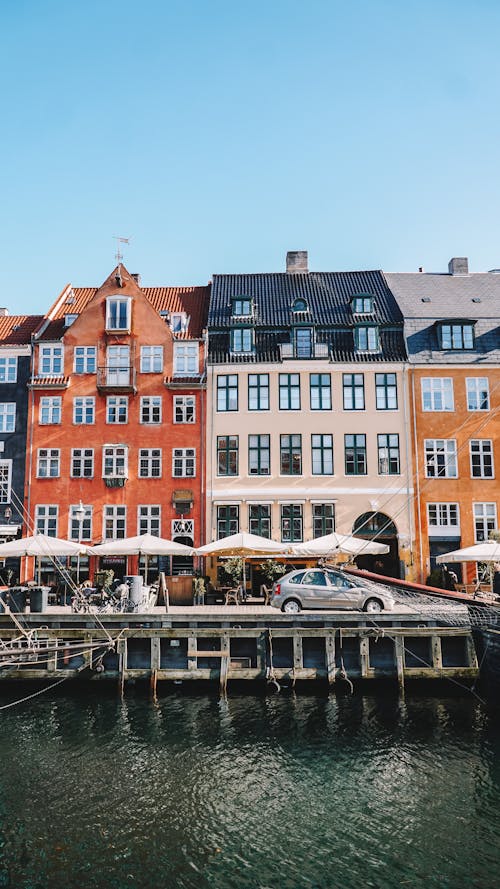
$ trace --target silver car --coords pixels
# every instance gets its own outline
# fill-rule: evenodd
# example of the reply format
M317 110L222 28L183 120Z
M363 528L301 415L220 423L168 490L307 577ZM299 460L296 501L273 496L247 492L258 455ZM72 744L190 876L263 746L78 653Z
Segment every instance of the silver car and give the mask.
M378 613L384 610L393 610L395 600L391 594L358 582L356 578L352 578L336 570L318 568L295 570L285 575L273 584L271 605L287 613L298 613L301 609L330 608L362 610L371 613Z

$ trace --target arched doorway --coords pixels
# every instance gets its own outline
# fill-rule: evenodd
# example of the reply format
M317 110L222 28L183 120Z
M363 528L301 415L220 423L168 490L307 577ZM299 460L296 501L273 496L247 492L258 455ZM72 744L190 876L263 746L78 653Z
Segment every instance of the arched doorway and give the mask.
M382 555L362 555L356 558L356 564L360 568L390 577L401 577L401 568L399 556L398 538L396 525L386 514L379 512L366 512L358 517L353 524L353 534L364 539L379 542L389 546L389 553Z

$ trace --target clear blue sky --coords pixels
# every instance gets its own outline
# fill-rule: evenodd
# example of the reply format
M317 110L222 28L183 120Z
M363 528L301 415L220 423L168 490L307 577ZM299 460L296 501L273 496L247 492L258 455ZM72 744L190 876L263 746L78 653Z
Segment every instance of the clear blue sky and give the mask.
M0 300L13 313L44 312L68 280L75 285L100 285L114 265L114 235L133 236L124 258L129 270L141 272L143 284L205 283L215 272L282 271L287 249L308 249L312 270L379 268L391 271L444 270L451 255L468 255L472 271L500 266L499 210L500 204L499 147L500 3L496 0L266 0L141 0L0 0L2 131L0 140L2 285Z

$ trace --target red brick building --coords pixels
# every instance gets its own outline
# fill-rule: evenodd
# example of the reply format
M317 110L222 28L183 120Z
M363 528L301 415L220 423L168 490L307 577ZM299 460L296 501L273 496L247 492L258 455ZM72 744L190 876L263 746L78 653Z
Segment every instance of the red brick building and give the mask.
M205 355L204 332L208 309L209 287L141 287L138 278L119 263L100 288L64 288L35 337L29 411L31 423L27 451L25 507L36 530L92 544L147 532L200 546L204 539L204 441ZM138 559L128 559L128 564L114 562L115 574L136 573ZM189 567L178 562L173 571Z

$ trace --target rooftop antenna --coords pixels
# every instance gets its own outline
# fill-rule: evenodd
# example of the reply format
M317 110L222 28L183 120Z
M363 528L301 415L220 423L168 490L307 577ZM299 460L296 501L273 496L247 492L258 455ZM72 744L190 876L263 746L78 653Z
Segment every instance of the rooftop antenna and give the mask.
M127 238L119 236L113 236L117 243L117 250L115 256L118 265L123 261L123 255L121 251L121 245L125 244L129 246L131 238Z

